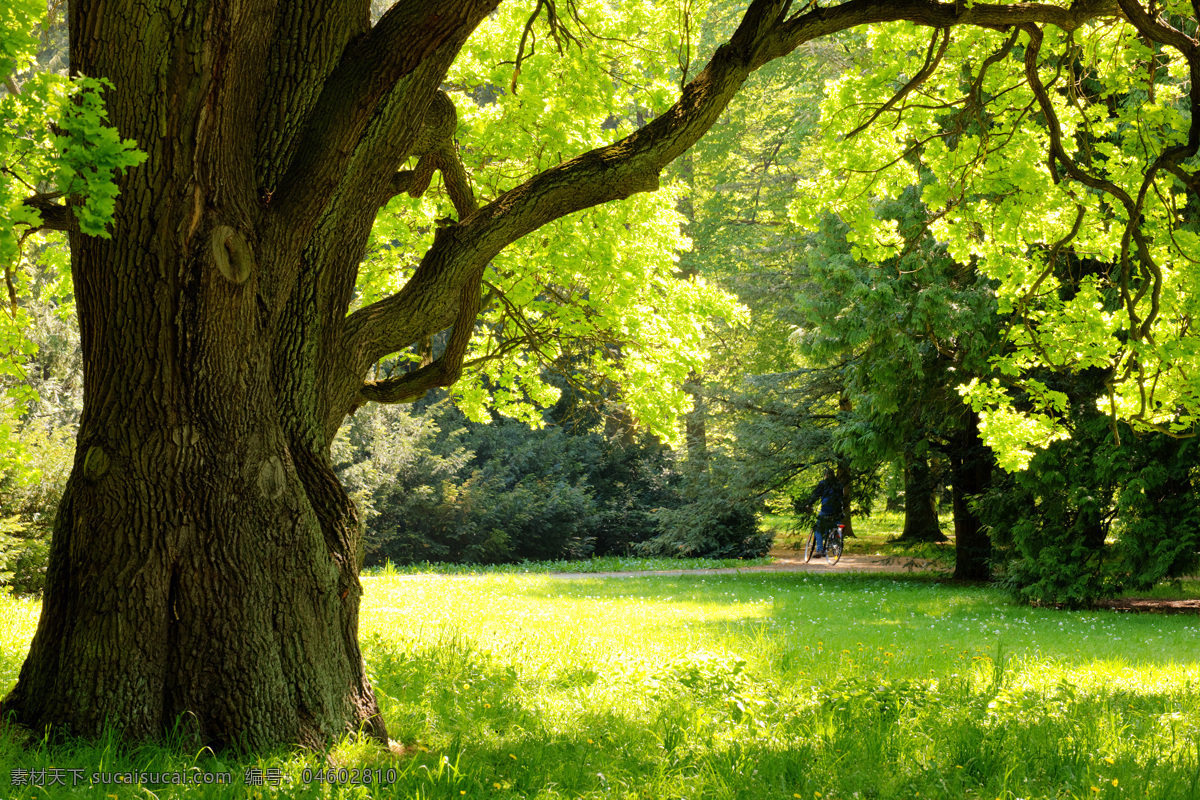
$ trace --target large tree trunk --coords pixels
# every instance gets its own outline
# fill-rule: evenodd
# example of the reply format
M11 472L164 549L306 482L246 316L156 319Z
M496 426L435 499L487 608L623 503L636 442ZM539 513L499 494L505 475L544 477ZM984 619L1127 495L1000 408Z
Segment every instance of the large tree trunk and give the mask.
M991 541L979 518L969 507L969 499L987 489L991 481L992 467L992 455L981 439L978 426L979 419L976 411L968 410L968 423L957 436L952 451L952 483L956 562L954 577L961 580L984 581L991 578Z
M111 240L71 234L72 264L85 370L84 402L75 462L54 527L42 616L18 682L2 709L21 723L92 737L108 726L129 737L151 738L178 727L201 743L255 748L290 742L316 747L347 731L387 736L358 646L360 530L354 509L330 467L330 440L362 389L366 363L350 371L338 346L359 262L383 194L436 103L437 82L486 4L460 15L458 35L426 29L424 81L401 79L391 94L369 85L373 59L351 60L345 51L362 44L368 21L360 10L314 2L249 9L171 0L118 9L80 0L71 7L72 70L112 80L108 111L122 134L135 137L150 158L123 181ZM330 84L378 95L379 113L363 116L348 148L325 118L346 98L329 94ZM298 168L316 183L340 156L330 182L313 188L293 171L328 144L330 159ZM458 285L428 297L436 315L443 307Z
M95 737L107 723L128 736L153 737L177 724L201 742L252 747L284 742L316 745L357 727L386 738L357 643L359 530L354 510L331 470L326 371L318 344L331 323L310 299L350 287L319 287L317 276L332 249L365 246L366 224L342 216L350 204L332 203L303 246L265 232L267 197L248 197L227 185L229 149L255 141L255 125L269 138L288 122L264 113L212 114L210 126L184 115L208 101L203 72L172 61L164 74L138 74L121 56L137 37L113 20L122 15L83 2L73 4L73 64L83 72L114 77L110 109L123 132L135 134L149 150L150 162L125 181L112 240L72 235L72 258L85 370L84 402L75 463L54 528L43 614L17 686L3 706L23 722ZM200 31L152 29L146 53L188 48L215 58ZM269 284L283 259L297 259L312 267L289 287ZM253 164L270 187L280 166L273 154L264 152ZM146 118L176 134L168 140L145 130ZM126 20L168 25L166 15ZM232 73L248 64L233 62L226 80L249 79Z
M939 527L936 507L937 481L926 456L909 451L905 457L905 521L900 541L942 542L947 540Z
M359 726L382 739L387 736L364 672L357 641L357 617L361 588L357 576L358 527L350 503L330 471L327 458L294 439L269 408L234 414L217 424L145 419L146 411L166 416L171 407L125 397L131 413L85 414L76 466L60 509L50 559L44 608L32 649L4 709L33 725L53 724L78 735L97 736L106 723L135 738L156 736L176 723L197 742L254 747L281 741L315 746Z

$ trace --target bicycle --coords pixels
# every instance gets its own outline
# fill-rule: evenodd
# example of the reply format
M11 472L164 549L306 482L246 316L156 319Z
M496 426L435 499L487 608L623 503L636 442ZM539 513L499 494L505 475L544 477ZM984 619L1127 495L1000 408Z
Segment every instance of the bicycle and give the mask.
M824 535L824 553L827 563L831 566L837 564L843 552L845 523L838 523L835 529ZM808 535L804 550L804 563L810 562L814 549L816 527Z

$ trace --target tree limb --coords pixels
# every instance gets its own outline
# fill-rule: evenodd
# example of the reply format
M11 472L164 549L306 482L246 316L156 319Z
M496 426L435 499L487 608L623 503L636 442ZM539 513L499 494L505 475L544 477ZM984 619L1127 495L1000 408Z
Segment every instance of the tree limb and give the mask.
M497 6L500 0L401 0L382 17L369 34L347 48L340 63L324 84L322 95L311 115L296 156L275 193L279 215L291 238L303 242L321 215L325 199L334 195L355 153L357 143L380 106L401 80L423 66L440 50L440 59L449 63L473 29ZM431 93L444 70L433 70Z
M1132 25L1143 35L1156 42L1173 47L1190 60L1196 51L1197 41L1159 19L1150 16L1136 0L1118 0L1120 9Z
M78 219L68 206L53 201L62 198L62 192L36 194L24 200L24 204L37 210L41 217L42 223L35 229L54 230L68 232L79 232L79 226Z
M340 345L344 372L364 376L375 361L412 343L430 331L446 327L459 312L458 297L462 285L509 244L550 221L587 208L657 188L660 171L708 130L752 71L809 40L862 24L901 20L942 28L965 24L997 28L1042 21L1071 30L1096 16L1117 14L1116 0L1084 0L1066 8L1044 4L992 5L931 2L927 0L887 3L876 0L854 0L831 8L809 7L806 13L787 19L791 3L780 0L753 0L731 40L719 47L704 70L684 88L679 102L644 127L616 143L585 153L535 176L439 234L407 285L398 293L349 315Z
M1020 3L1009 5L952 2L944 3L927 0L913 0L889 3L878 0L851 0L831 8L815 8L782 24L765 45L758 57L762 63L787 54L807 41L856 26L883 22L906 21L919 25L940 28L968 25L1006 30L1013 26L1030 23L1047 24L1070 31L1095 18L1119 15L1118 0L1077 0L1067 8L1041 3Z
M380 381L363 384L361 395L363 400L390 403L412 402L422 396L431 388L451 386L461 375L463 361L469 345L481 304L481 287L482 269L474 274L462 289L459 309L451 336L444 352L438 359L414 371Z
M454 137L457 126L457 111L446 92L438 91L426 116L422 132L410 154L419 158L416 169L398 171L385 189L380 206L396 195L406 192L414 198L422 196L428 187L434 171L440 172L447 192L461 221L475 212L478 207L468 176L459 157Z

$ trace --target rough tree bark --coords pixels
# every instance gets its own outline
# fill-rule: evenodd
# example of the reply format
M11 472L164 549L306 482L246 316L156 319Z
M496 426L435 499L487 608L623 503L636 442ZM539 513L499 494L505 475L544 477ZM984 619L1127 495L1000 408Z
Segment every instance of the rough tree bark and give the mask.
M348 730L386 737L357 643L359 534L355 511L331 470L329 444L346 415L365 401L402 402L456 379L480 300L480 272L501 248L557 217L657 187L660 170L704 134L751 71L815 37L868 22L904 19L934 25L1048 22L1072 28L1096 10L927 2L854 2L828 9L778 0L754 0L734 36L686 87L678 103L624 141L572 158L476 209L450 139L449 99L437 90L464 40L500 0L401 0L371 27L368 1L152 0L132 5L76 0L70 4L71 62L76 72L110 79L110 121L149 154L147 162L124 177L111 240L72 236L72 261L86 378L76 459L54 530L43 611L26 663L2 710L20 723L94 736L107 726L130 738L151 738L178 725L204 743L259 748L287 742L317 746ZM398 191L421 192L434 169L441 170L460 214L458 223L442 230L400 293L348 315L358 268L377 209ZM371 383L367 377L377 360L454 325L445 356L407 375ZM44 209L46 226L70 229L69 215L60 206Z
M905 454L904 465L905 491L905 519L900 541L946 541L946 536L940 532L936 507L937 483L927 457L910 451Z
M968 408L967 422L952 444L952 490L956 556L954 577L961 580L986 581L991 577L991 540L979 518L970 508L968 502L971 497L986 490L991 482L993 456L980 437L978 413Z

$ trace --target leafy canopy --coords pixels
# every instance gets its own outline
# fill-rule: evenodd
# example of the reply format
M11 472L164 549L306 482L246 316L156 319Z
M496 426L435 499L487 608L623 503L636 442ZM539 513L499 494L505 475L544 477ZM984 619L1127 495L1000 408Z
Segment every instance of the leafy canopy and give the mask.
M903 253L907 245L894 220L877 213L878 204L921 184L927 227L958 263L975 265L998 282L999 311L1010 316L1005 351L993 359L998 378L972 381L962 392L982 411L985 435L1009 468L1024 466L1036 448L1064 435L1065 398L1029 376L1044 366L1075 371L1099 367L1108 377L1102 410L1137 427L1179 435L1194 435L1200 413L1200 377L1195 370L1200 342L1192 324L1200 297L1200 243L1196 213L1197 87L1189 76L1194 66L1196 22L1190 4L1165 3L1155 19L1139 13L1098 18L1071 31L1025 24L1001 31L982 28L929 29L906 23L868 28L872 69L847 72L831 85L823 111L822 171L802 184L791 214L798 223L815 230L826 208L848 223L855 256L879 263Z

